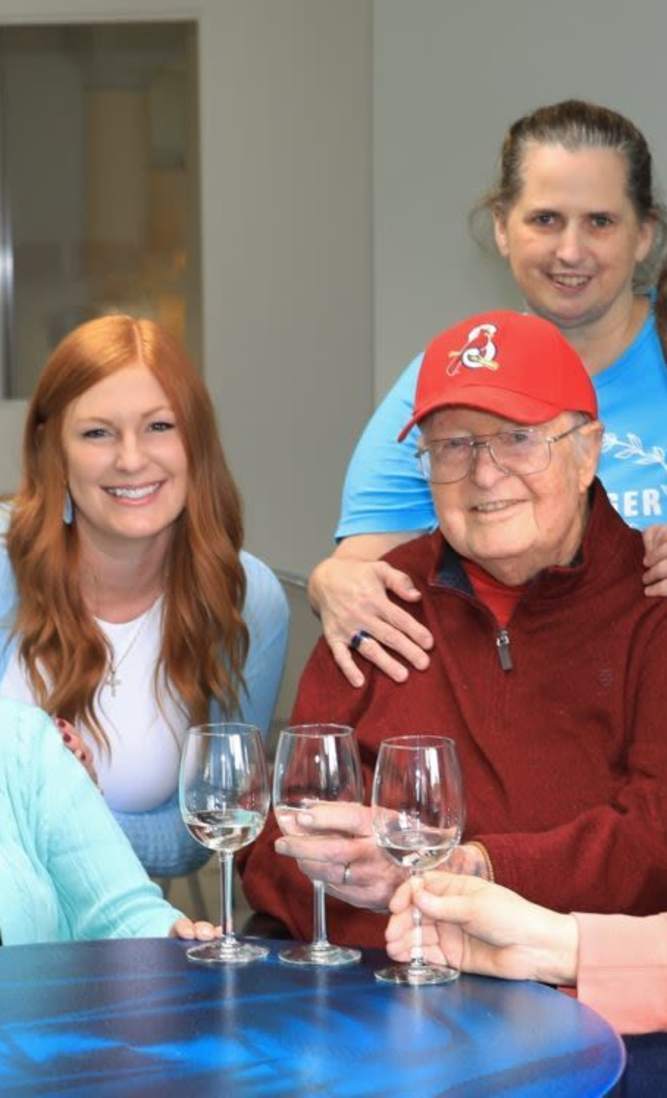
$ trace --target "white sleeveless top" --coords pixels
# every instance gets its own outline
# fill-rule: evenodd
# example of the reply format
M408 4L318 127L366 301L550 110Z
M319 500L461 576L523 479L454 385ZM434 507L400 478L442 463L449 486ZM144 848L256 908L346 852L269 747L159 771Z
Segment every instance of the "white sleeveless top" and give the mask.
M95 702L99 720L109 740L110 753L97 746L85 730L78 728L92 752L100 786L110 807L118 811L141 812L158 806L171 797L177 787L181 745L189 722L183 707L167 688L163 676L156 697L154 675L160 649L163 600L162 595L144 614L126 623L111 623L96 618L96 623L110 644L115 670L115 689L109 674L96 692ZM21 662L15 650L0 684L0 696L35 704L35 698Z

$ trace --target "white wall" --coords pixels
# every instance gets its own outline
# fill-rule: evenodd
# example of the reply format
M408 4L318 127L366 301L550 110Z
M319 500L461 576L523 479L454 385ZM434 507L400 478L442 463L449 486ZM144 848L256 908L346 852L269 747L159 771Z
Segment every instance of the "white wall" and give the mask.
M194 17L200 23L204 355L205 372L219 409L224 439L246 501L248 545L275 566L303 575L328 546L347 457L372 404L374 360L376 394L383 392L408 358L445 324L480 307L517 303L499 260L481 258L464 225L467 209L493 176L500 139L509 121L536 105L570 95L588 96L623 110L638 122L655 148L658 170L667 184L667 131L662 122L667 9L660 0L563 0L556 6L531 0L157 0L0 0L0 23Z
M487 307L519 304L514 289L499 260L483 258L465 226L468 209L494 179L501 139L509 123L536 106L570 97L589 98L624 112L642 128L653 149L658 172L667 187L667 130L664 121L667 8L663 0L562 0L556 5L537 0L374 0L374 223L375 385L378 399L408 360L439 330L465 315Z
M328 550L347 456L372 404L371 178L371 0L124 0L0 0L0 24L187 18L199 20L202 186L202 265L205 375L217 403L225 446L246 502L247 545L274 566L302 575Z
M20 400L0 400L0 495L12 493L18 485L19 459L23 429L26 414L27 402Z
M371 186L371 4L364 0L231 0L211 10L201 48L203 75L216 80L216 94L202 97L204 256L204 316L207 376L217 392L224 438L232 456L246 500L248 541L274 565L303 574L329 549L347 457L372 405Z

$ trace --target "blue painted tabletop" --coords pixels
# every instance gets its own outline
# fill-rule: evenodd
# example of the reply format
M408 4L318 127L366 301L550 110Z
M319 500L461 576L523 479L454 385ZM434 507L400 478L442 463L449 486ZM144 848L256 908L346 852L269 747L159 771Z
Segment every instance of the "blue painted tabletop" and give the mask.
M360 965L334 970L288 967L277 960L278 942L267 960L248 966L211 969L187 962L184 943L161 939L52 944L0 948L0 1095L147 1098L187 1095L191 1098L281 1098L285 1096L452 1098L572 1098L607 1094L621 1073L625 1056L618 1036L597 1014L566 996L545 986L464 976L451 985L415 988L378 984L371 974L386 958L369 950Z

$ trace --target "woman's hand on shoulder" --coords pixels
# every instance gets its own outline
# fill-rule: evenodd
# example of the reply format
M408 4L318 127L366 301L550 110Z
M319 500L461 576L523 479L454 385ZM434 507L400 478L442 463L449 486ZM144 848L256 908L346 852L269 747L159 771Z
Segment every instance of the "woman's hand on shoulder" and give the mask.
M407 574L378 559L365 559L350 555L354 548L346 548L349 542L372 541L370 537L361 539L352 538L343 543L335 554L321 562L312 573L309 584L309 594L313 607L320 615L323 633L336 662L352 686L361 687L364 683L364 676L352 657L351 641L355 635L364 634L357 649L359 655L373 664L396 682L403 682L408 676L408 669L391 654L396 653L412 667L423 671L429 664L428 650L434 645L431 633L408 612L389 599L388 591L409 602L417 602L422 596ZM385 551L400 543L400 539L382 535L378 547ZM383 547L382 542L385 537L390 541Z
M221 936L221 926L215 927L210 922L204 921L194 921L184 916L178 919L171 928L169 933L169 937L190 940L208 941Z
M655 524L643 530L644 548L645 552L643 562L646 570L642 576L646 595L663 597L667 595L667 524Z
M91 751L86 745L83 739L71 723L62 718L55 718L54 722L65 746L78 760L82 765L95 785L97 785L98 781Z

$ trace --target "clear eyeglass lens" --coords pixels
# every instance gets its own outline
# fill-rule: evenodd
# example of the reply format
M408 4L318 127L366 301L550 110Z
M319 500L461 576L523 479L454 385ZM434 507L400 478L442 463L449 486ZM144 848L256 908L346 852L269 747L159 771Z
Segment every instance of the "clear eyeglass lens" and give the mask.
M542 460L548 459L549 445L543 438L523 432L502 432L488 442L494 456L500 463L511 462L514 468L520 467L524 471L534 471L542 466Z
M548 466L550 457L549 442L542 437L525 431L501 432L491 438L483 440L466 437L441 440L418 452L418 458L424 477L434 483L451 483L464 478L471 469L474 452L483 446L489 450L497 465L509 472L522 473L533 473L541 471Z

